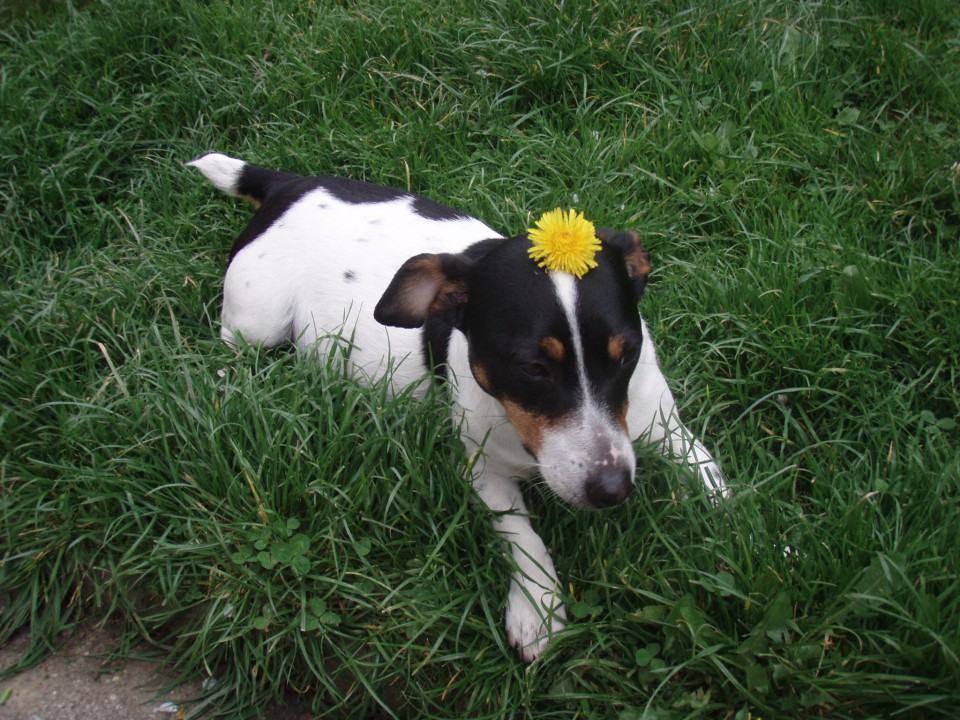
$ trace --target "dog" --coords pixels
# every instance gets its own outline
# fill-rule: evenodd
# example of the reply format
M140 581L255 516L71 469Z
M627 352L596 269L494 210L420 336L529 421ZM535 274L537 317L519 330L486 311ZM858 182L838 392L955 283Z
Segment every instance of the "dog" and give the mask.
M533 661L566 622L560 583L550 554L531 524L517 479L537 474L558 497L578 509L604 509L622 503L633 489L636 464L633 441L640 438L691 467L714 497L726 494L725 479L710 453L682 424L638 306L650 269L649 257L636 233L596 229L599 247L585 275L541 267L531 258L531 232L506 238L475 218L412 193L342 178L300 176L263 168L215 152L189 162L222 192L251 200L258 208L231 248L224 283L221 337L232 346L239 341L270 346L293 342L300 351L329 352L339 330L351 334L350 367L361 383L387 375L395 389L422 381L431 370L449 386L454 417L472 462L473 487L491 513L494 528L510 549L513 565L505 611L507 639L525 663Z

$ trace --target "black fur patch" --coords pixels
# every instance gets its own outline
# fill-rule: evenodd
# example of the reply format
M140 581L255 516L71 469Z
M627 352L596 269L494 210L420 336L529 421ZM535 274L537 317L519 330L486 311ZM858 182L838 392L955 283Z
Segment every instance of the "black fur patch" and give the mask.
M451 334L456 327L469 338L471 366L482 366L488 391L499 400L513 404L538 417L558 420L574 410L582 401L584 390L579 379L575 352L551 353L544 350L543 338L553 338L564 347L573 348L572 332L550 277L528 257L529 238L522 236L506 240L485 241L467 249L475 261L466 276L468 300L460 316L433 315L426 323L423 334L424 351L438 377L444 377ZM605 406L612 418L619 415L625 405L628 385L642 341L636 293L618 248L604 248L597 258L599 265L579 280L576 312L590 393ZM612 337L622 338L623 349L620 360L613 358L608 349Z
M231 248L228 263L233 260L237 253L252 242L271 226L295 203L311 191L322 188L342 202L353 204L380 203L411 197L414 212L424 218L434 220L452 220L465 218L469 216L427 198L387 187L345 178L318 176L300 176L247 164L243 168L238 183L237 193L261 204L247 226L239 235Z
M443 205L427 198L420 196L414 196L413 208L416 213L426 219L441 221L464 219L470 217L465 214Z
M427 364L427 369L433 371L435 379L440 380L446 378L446 367L450 340L453 330L461 324L461 316L450 313L432 314L424 324L421 336L424 357ZM478 242L467 248L462 254L472 261L476 261L504 242L504 239L496 238Z
M636 282L629 276L621 250L605 245L596 258L598 267L586 273L578 283L578 304L577 311L580 327L586 374L596 396L613 413L626 399L629 381L632 376L642 345L642 331L640 321ZM617 337L620 347L619 358L612 357L608 347L612 337Z
M536 266L527 253L531 243L525 235L505 241L485 255L476 265L469 277L468 290L469 301L464 314L463 329L470 342L470 362L484 367L491 395L502 401L508 401L541 418L559 419L573 410L581 400L575 358L572 352L561 362L552 361L542 350L541 341L546 337L556 337L565 347L572 347L571 330L557 298L553 284L546 272Z
M367 183L346 178L328 177L316 177L317 185L323 188L339 200L346 203L353 204L379 203L392 201L404 197L407 193L388 187Z

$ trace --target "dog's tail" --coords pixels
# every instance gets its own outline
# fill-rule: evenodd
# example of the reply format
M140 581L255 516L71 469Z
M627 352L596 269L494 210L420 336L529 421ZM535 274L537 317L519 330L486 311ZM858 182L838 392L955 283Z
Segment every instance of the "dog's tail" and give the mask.
M215 187L225 193L247 199L259 206L265 199L271 187L276 186L279 181L289 178L288 174L252 165L240 159L230 157L213 151L185 164L188 166L197 168Z

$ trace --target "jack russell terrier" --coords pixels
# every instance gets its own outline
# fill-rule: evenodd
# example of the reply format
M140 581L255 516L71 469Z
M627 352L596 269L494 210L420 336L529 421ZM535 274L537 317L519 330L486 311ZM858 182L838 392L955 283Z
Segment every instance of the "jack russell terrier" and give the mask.
M346 328L351 336L350 365L361 382L388 374L395 388L419 382L430 369L446 380L467 452L474 458L473 485L491 513L493 525L510 549L514 564L506 606L506 636L525 662L533 661L566 620L559 581L549 551L531 525L517 479L538 473L557 496L578 509L601 509L620 504L632 493L636 464L632 440L641 438L694 469L711 494L726 494L724 478L708 451L682 425L638 305L650 269L649 258L636 233L598 229L572 211L547 213L536 230L506 239L478 220L412 193L340 178L299 176L262 168L213 152L189 162L222 192L251 200L259 208L233 245L225 278L221 336L228 343L242 341L270 346L291 342L300 350L329 351L337 332Z

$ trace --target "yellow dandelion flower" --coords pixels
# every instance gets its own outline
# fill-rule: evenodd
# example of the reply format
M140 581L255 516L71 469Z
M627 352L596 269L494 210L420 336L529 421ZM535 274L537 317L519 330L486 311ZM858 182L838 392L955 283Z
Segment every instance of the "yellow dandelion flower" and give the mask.
M529 237L533 244L528 251L529 255L542 269L567 272L581 278L589 270L597 266L594 256L601 246L596 234L593 223L585 219L583 214L571 209L566 214L562 209L558 208L542 215L536 223L536 227L528 230Z

